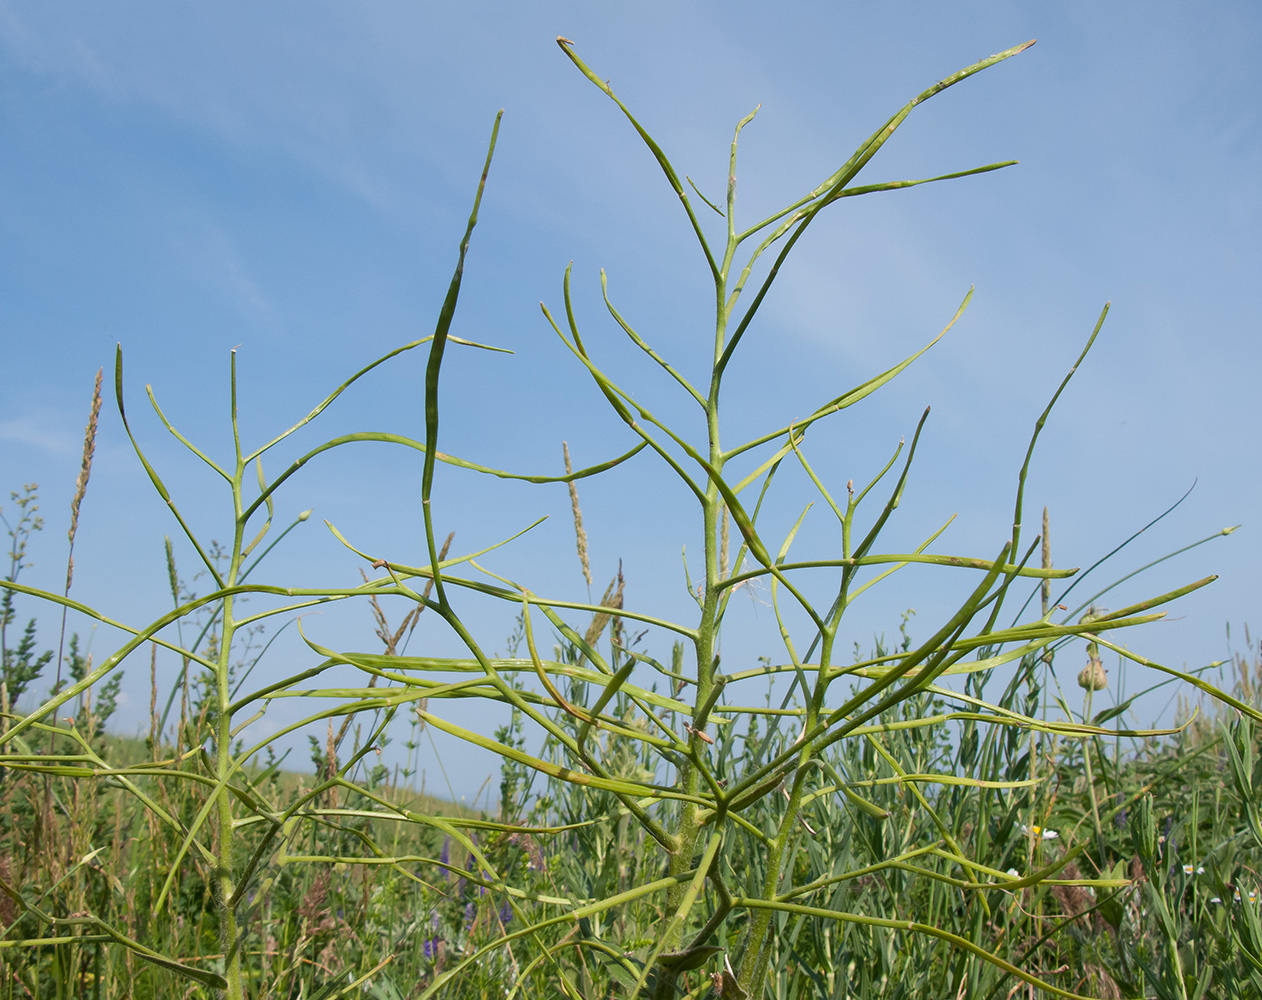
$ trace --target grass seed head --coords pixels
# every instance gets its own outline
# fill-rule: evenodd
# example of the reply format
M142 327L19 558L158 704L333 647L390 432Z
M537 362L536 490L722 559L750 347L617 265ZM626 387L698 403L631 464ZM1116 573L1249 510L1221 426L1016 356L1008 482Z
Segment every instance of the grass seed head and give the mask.
M95 380L89 419L86 427L81 464L71 505L71 518L68 536L71 552L68 558L65 589L67 594L71 586L73 574L73 548L78 525L81 504L89 481L96 440L101 402L101 392L103 376L103 369L98 369Z
M590 590L592 582L588 552L588 542L582 519L582 513L575 484L571 479L568 484L576 536L577 550L587 586ZM567 442L563 442L563 450L566 474L571 475L573 470Z

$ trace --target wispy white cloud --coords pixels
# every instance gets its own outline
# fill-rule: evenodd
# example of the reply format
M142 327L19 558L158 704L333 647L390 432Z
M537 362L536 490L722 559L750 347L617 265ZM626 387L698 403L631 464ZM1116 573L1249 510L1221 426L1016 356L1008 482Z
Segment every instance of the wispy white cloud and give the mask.
M199 213L188 212L173 221L170 232L172 249L197 282L228 302L241 317L256 326L265 329L274 329L278 323L276 310L231 233L216 221Z
M441 153L441 144L433 143L435 119L454 114L449 102L430 100L442 87L444 68L456 54L440 49L418 57L408 40L424 34L428 16L405 5L389 5L377 12L326 7L318 17L292 16L295 11L246 5L134 10L135 18L122 13L127 5L106 9L75 3L58 11L20 2L0 5L0 51L10 62L64 86L85 88L116 104L151 108L228 143L250 149L278 151L383 208L390 187L378 173L401 149L410 156Z
M67 426L59 426L65 422L53 414L27 414L0 422L0 439L29 446L59 455L72 454L82 445L76 438L76 434Z
M481 11L386 2L369 6L224 4L158 8L122 3L105 7L79 2L54 10L36 3L0 1L0 58L68 89L84 89L118 106L152 110L219 140L253 152L278 152L384 212L396 212L417 200L418 165L424 164L464 191L469 175L467 140L481 149L493 110L507 104L511 122L535 137L524 149L532 162L515 164L537 183L557 171L557 147L572 138L574 110L592 97L550 42L560 29L575 33L601 56L600 66L631 85L630 66L639 64L622 29L655 48L663 64L693 67L686 83L715 89L733 74L723 72L727 45L720 37L700 52L691 49L687 30L661 38L656 19L557 15L544 10L506 11L489 23ZM593 195L627 184L625 158L589 140L582 155L594 162L587 175ZM654 126L692 145L699 128L689 106L699 99L695 93L688 102L673 101L654 116ZM742 95L716 124L705 124L706 151L723 149L732 124L752 98ZM670 76L655 72L640 80L640 90L674 89ZM766 81L756 96L767 97L776 76L750 68L740 76ZM602 108L597 121L625 138L625 124ZM679 14L685 23L704 16ZM529 188L516 193L525 202ZM506 173L497 183L513 183Z

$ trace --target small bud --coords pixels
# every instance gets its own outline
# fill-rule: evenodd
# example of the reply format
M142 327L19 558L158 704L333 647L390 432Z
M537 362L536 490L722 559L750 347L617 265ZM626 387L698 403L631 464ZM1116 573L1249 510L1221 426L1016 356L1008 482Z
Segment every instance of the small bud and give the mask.
M297 520L300 522L307 520L313 511L313 509L307 509L299 514Z
M1085 690L1096 691L1105 689L1108 685L1107 675L1100 659L1094 655L1089 657L1087 664L1077 677L1078 685Z

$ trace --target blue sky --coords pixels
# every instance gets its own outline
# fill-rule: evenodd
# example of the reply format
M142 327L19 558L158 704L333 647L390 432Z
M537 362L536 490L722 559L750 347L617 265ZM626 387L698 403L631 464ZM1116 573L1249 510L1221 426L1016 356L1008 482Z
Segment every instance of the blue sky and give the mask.
M1222 659L1259 607L1259 418L1260 130L1262 16L1253 4L865 4L708 4L382 4L0 4L0 466L3 492L38 481L48 522L26 581L55 587L64 572L64 530L93 375L123 343L129 410L146 445L205 536L227 540L226 501L143 408L147 382L184 433L225 455L228 351L237 346L244 435L266 440L364 362L433 329L496 110L504 121L453 333L515 350L515 355L455 354L445 372L443 450L514 471L558 472L562 439L584 465L628 448L627 434L542 321L539 300L559 308L562 270L573 259L577 307L593 349L660 413L692 421L674 389L632 355L600 304L599 267L607 269L611 298L651 343L697 373L710 343L706 271L673 194L617 109L577 73L553 42L562 33L633 109L679 167L713 199L722 193L733 124L762 103L741 141L737 213L751 222L808 191L905 100L956 68L1033 37L1037 46L922 105L861 177L870 181L929 176L1011 158L1022 164L1002 172L837 204L818 220L778 282L730 380L728 441L790 420L926 343L974 285L974 303L955 330L898 381L811 440L811 458L835 486L870 477L931 404L921 455L889 542L911 546L958 511L937 551L992 556L1010 529L1013 486L1032 424L1108 301L1114 304L1099 343L1058 406L1036 454L1028 512L1050 506L1056 564L1086 566L1197 485L1185 503L1115 560L1114 576L1232 524L1245 527L1129 583L1104 601L1113 608L1215 572L1222 578L1130 641L1143 654L1176 666ZM367 550L408 562L419 554L419 470L413 458L371 447L325 464L278 499L280 511L316 510L274 563L276 579L356 580L359 565L321 526L326 517ZM77 547L75 596L135 623L166 609L162 537L177 530L145 481L108 400ZM645 458L580 488L599 586L624 562L628 601L654 613L684 613L680 548L700 549L689 498ZM525 488L444 471L436 495L439 530L456 532L456 548L477 549L547 513L551 520L491 563L543 593L583 593L563 487ZM322 436L364 428L422 434L420 357L385 369L328 413ZM968 580L908 572L856 611L851 637L864 645L914 607L913 633L924 635ZM779 657L769 610L754 603L725 642L725 658ZM308 624L326 645L369 648L372 629L364 610ZM129 664L124 724L137 727L147 708L147 664ZM511 626L511 612L469 607L492 649ZM805 482L789 480L771 515L790 524L808 497ZM836 532L817 510L797 546L827 552ZM450 750L454 783L475 786L486 763ZM432 622L426 648L455 651ZM1166 706L1169 690L1144 705L1145 724Z

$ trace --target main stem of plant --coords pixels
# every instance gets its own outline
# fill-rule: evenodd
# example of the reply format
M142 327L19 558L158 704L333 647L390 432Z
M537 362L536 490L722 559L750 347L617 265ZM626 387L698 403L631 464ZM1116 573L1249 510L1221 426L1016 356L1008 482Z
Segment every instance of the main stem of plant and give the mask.
M694 722L710 698L714 682L720 576L718 543L722 504L717 486L711 480L707 486L703 508L706 580L696 641L697 682L693 711ZM691 869L700 828L698 807L690 801L682 805L678 829L676 835L678 846L670 861L670 873L676 877ZM717 412L717 399L712 396L708 410L710 461L715 468L721 471L723 459L719 443ZM701 790L701 776L695 767L685 763L680 774L683 791L690 796L697 796ZM689 885L685 880L668 890L668 912L676 912ZM684 927L678 926L666 946L672 949L680 948ZM690 738L693 752L702 753L703 743L694 733Z
M734 228L729 228L729 240L725 258L715 274L716 306L715 360L707 403L708 460L713 473L706 485L703 504L705 582L696 639L697 682L693 707L693 724L700 728L704 721L698 716L709 703L714 689L719 625L722 603L720 552L720 525L725 503L714 477L722 474L725 458L721 447L719 423L719 398L728 313L726 279L737 244ZM804 770L799 768L782 821L768 853L762 899L775 899L786 849L800 806ZM753 990L765 974L767 950L764 946L773 911L764 908L754 915L745 937L739 975L740 986ZM687 802L681 808L676 835L677 847L670 860L670 873L678 877L691 869L701 828L698 808ZM683 793L694 797L701 792L702 779L697 768L685 763L681 768L680 779ZM678 912L688 885L682 880L668 891L667 912ZM678 951L683 945L685 927L681 923L673 929L665 947ZM822 690L811 701L805 733L817 722ZM694 732L691 739L693 753L704 753L702 742ZM803 762L812 755L809 743L801 747ZM833 635L829 633L823 638L830 648ZM824 651L825 663L830 649Z
M238 941L239 936L234 902L236 887L233 871L234 833L232 798L228 784L234 769L231 747L232 724L230 667L232 642L236 628L233 597L230 593L223 600L221 640L216 665L216 760L218 831L215 887L225 959L224 974L227 984L224 993L226 1000L245 1000ZM242 485L245 469L238 450L236 474L232 485L236 520L232 552L226 584L229 589L236 584L243 558L242 551L245 525L242 514Z

